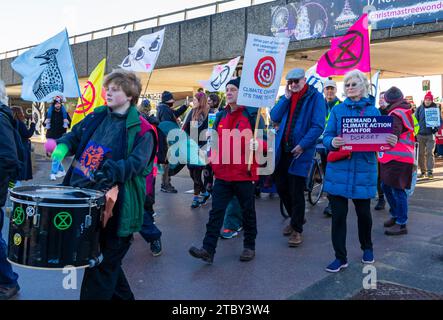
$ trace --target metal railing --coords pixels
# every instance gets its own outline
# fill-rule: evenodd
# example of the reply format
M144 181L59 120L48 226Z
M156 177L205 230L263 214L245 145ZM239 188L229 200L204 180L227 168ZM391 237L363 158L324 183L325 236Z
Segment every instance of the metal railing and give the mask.
M275 0L223 0L208 4L185 9L140 20L101 29L69 37L71 44L74 44L124 33L156 27L172 23L179 22L232 10L236 9L243 8L274 1ZM27 50L36 46L34 45L0 53L0 60L17 56ZM228 4L233 4L235 8L223 8Z

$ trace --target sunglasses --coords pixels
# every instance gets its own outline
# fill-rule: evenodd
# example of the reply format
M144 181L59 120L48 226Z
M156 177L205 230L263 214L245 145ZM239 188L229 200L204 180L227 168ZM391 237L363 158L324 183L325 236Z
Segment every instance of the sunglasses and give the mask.
M300 79L291 79L287 81L287 83L288 85L297 84L299 83Z
M352 87L353 88L357 87L358 84L356 83L349 83L345 84L346 89L347 88Z

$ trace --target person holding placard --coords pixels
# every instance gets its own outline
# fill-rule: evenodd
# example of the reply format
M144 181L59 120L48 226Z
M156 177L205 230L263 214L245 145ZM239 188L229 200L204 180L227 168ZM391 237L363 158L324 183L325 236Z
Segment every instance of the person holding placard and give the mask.
M283 229L283 236L289 236L288 243L289 247L296 247L302 244L303 240L302 235L305 218L305 191L306 181L315 152L317 141L324 131L326 115L325 100L322 94L314 87L307 84L304 69L296 68L289 71L286 77L287 82L285 93L271 111L271 120L279 125L275 141L276 151L276 167L274 175L277 191L285 206L291 219L290 224Z
M436 125L436 123L431 123L429 115L435 109L438 113L437 119L441 121L438 117L441 117L438 111L439 110L437 106L433 101L433 96L431 92L427 92L422 103L417 109L415 115L419 123L420 128L417 136L417 140L419 144L419 166L421 173L417 178L422 178L426 175L429 179L433 179L434 157L435 139L434 134L437 132L440 125Z
M210 159L215 178L212 196L212 208L209 213L209 220L206 226L206 233L201 248L193 246L189 249L189 254L195 258L200 259L209 264L213 263L215 253L226 210L231 200L236 197L240 204L242 211L242 220L244 233L243 250L240 256L240 261L252 261L255 257L255 247L257 232L257 227L254 192L255 188L254 182L258 181L258 164L254 158L249 171L248 166L249 153L253 151L261 152L267 149L266 141L254 138L253 133L254 127L249 119L255 119L259 110L254 108L249 108L237 104L239 92L240 78L236 78L229 81L226 86L226 97L227 105L222 111L217 113L213 126L214 130L214 140L218 141L211 146L211 154ZM264 121L260 116L257 130L264 130Z
M392 87L384 93L384 97L387 104L380 107L389 115L393 117L393 134L398 137L398 142L389 150L380 154L379 158L380 166L380 177L382 186L390 207L391 218L384 223L385 231L385 235L397 235L406 234L407 230L406 226L408 218L408 205L406 189L411 189L412 178L415 152L414 147L414 122L412 116L411 105L405 100L402 91L396 87Z
M324 134L323 143L329 151L325 180L324 191L329 193L332 211L332 223L331 236L336 259L326 267L326 272L337 272L348 266L346 246L346 236L347 230L346 221L348 210L348 199L353 200L358 219L358 230L360 245L363 252L362 262L366 264L374 263L374 258L372 240L372 220L370 204L371 199L375 197L377 189L377 161L375 152L349 152L339 149L346 144L341 136L342 117L349 116L358 117L371 116L379 116L380 112L374 105L368 94L369 86L368 79L360 70L352 70L344 76L344 90L346 97L345 101L332 109ZM396 145L397 137L393 135L389 135L388 143Z

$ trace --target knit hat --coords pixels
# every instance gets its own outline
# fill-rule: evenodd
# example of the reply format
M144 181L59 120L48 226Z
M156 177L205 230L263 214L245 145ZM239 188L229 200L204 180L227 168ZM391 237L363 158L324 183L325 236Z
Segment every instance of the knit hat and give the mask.
M398 88L394 86L390 88L384 93L384 100L389 104L393 104L402 101L404 98L402 91Z
M240 77L236 77L238 78L231 79L226 85L226 86L230 84L230 85L234 85L235 87L239 88L240 82Z
M434 100L433 97L432 93L429 91L429 93L428 91L424 97L424 100L428 99L432 101Z
M150 106L150 100L146 99L143 99L142 104L141 104L143 108L149 108Z
M174 100L172 93L168 91L164 91L162 94L162 98L161 99L162 103L164 103L168 102L172 100Z

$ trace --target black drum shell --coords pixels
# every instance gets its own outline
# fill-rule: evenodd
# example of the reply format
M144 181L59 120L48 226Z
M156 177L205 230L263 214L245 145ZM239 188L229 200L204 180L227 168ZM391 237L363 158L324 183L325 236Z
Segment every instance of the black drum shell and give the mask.
M10 218L9 230L8 259L12 262L25 266L51 269L69 266L80 267L90 265L91 260L96 260L100 254L99 244L100 222L101 215L104 209L104 196L98 197L93 196L89 199L73 199L57 203L56 199L46 199L42 197L36 202L13 189L11 193L11 200L13 207ZM80 189L66 187L68 192L79 192Z

